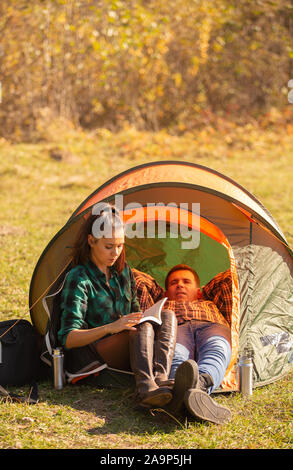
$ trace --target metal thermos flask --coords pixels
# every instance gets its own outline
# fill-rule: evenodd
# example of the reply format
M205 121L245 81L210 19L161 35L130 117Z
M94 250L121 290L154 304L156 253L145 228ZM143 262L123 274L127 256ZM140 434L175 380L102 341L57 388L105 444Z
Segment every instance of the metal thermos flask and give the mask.
M239 362L240 382L240 388L242 395L249 396L247 395L252 395L253 383L253 364L251 356L247 355L241 357Z
M60 390L63 388L64 382L64 373L63 369L64 361L64 356L61 349L57 348L53 350L53 362L54 382L54 388Z

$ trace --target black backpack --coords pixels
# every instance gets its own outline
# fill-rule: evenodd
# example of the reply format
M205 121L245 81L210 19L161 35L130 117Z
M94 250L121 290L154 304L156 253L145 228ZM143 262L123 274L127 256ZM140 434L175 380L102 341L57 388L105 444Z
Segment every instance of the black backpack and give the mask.
M4 389L1 387L13 386L31 385L34 389L34 394L37 394L36 382L38 377L40 364L40 358L38 346L38 340L36 331L33 325L27 320L21 319L19 320L9 320L0 322L0 382L2 393Z

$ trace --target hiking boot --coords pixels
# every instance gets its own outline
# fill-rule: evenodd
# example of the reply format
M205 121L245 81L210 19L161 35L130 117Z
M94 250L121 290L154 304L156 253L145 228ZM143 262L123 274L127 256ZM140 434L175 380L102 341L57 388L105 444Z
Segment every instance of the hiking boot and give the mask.
M223 424L231 419L231 413L229 409L223 406L218 404L205 392L199 389L189 389L184 396L184 402L186 407L192 416L196 418L204 421L208 421L217 424Z
M211 376L207 373L204 373L199 375L199 380L197 386L194 388L198 388L203 391L209 394L210 387L211 388L214 384L214 382Z
M193 389L197 385L199 378L198 367L195 361L190 359L180 364L176 371L174 384L173 389L173 398L172 400L166 409L172 413L178 413L184 405L184 400L185 394L189 389Z

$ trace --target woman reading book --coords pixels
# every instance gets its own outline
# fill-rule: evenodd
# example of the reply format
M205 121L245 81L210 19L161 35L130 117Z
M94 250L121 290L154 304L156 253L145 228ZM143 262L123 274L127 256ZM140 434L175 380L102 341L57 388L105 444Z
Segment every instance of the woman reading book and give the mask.
M106 363L108 358L103 356L103 344L111 338L111 347L114 352L121 348L121 332L128 331L127 338L130 356L130 364L135 377L138 398L141 406L163 406L172 400L172 391L167 385L176 339L177 322L174 312L167 310L162 310L162 324L158 325L147 321L139 324L142 315L136 293L135 281L131 270L125 261L124 236L124 228L118 210L109 204L102 203L95 206L95 211L84 221L73 248L73 267L67 276L62 293L61 310L61 327L58 333L58 338L65 351L65 360L73 352L71 356L77 358L84 354L89 362L101 357Z

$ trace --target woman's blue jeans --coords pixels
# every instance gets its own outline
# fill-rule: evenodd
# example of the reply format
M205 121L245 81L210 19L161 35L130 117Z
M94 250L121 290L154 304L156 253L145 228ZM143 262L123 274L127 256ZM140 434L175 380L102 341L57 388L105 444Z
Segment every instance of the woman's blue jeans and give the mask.
M231 347L229 341L226 339L230 337L230 330L226 326L210 322L197 320L189 320L182 324L178 325L176 345L169 377L174 379L176 370L181 363L189 359L196 360L200 374L207 373L212 377L214 384L208 391L209 394L214 390L219 387L223 379L231 358Z

